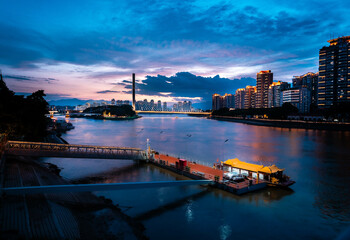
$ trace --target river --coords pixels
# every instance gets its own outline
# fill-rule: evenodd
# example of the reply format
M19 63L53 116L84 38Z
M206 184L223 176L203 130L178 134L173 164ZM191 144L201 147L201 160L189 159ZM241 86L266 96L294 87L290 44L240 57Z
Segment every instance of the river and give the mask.
M232 158L238 158L243 161L268 165L273 164L286 169L286 174L297 182L288 190L270 188L241 196L236 196L220 190L203 188L198 186L104 192L96 192L95 194L107 197L120 206L125 213L142 221L146 229L146 234L152 239L277 239L333 239L350 226L350 133L297 129L286 129L247 125L239 123L211 120L204 118L190 117L183 115L156 115L144 115L139 119L128 121L97 120L78 118L69 120L76 127L62 136L71 144L87 144L146 148L146 140L150 139L151 147L159 152L211 165L218 160L223 161ZM62 168L61 175L69 180L94 175L105 176L104 182L128 182L173 180L182 178L157 167L125 160L70 159L49 158L44 160L53 163Z

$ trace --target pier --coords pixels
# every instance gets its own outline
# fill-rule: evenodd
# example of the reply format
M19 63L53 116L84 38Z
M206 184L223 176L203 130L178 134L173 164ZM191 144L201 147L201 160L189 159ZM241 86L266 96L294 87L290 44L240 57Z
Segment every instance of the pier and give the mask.
M220 169L217 169L189 161L162 154L155 154L154 158L149 162L159 167L160 167L192 179L199 180L209 180L213 181L212 187L218 188L231 193L239 195L263 189L267 187L267 182L262 180L249 182L249 179L238 183L228 182L224 181L223 175L224 171ZM186 166L181 166L181 161L186 161Z
M46 143L34 142L12 141L7 141L3 146L4 156L11 156L49 157L76 158L87 158L110 159L121 160L125 159L143 161L148 162L157 166L185 176L191 179L198 180L202 180L201 182L177 183L172 182L162 183L123 184L102 184L98 185L94 184L61 186L39 187L33 187L1 188L1 193L18 193L27 194L31 192L38 192L42 193L58 191L56 192L92 191L115 190L129 188L144 188L155 187L174 186L183 184L187 185L212 183L214 187L239 195L265 188L268 184L264 181L250 181L246 180L242 182L236 183L225 181L223 177L224 170L206 166L197 163L177 158L162 154L157 154L148 147L148 151L137 148L114 147L86 145ZM185 161L187 165L182 165Z
M152 161L152 154L137 148L111 147L85 145L63 144L49 143L33 142L7 141L3 146L1 155L3 165L7 156L18 156L41 157L83 158L116 159L116 160L123 159L147 161ZM90 184L59 185L51 186L25 186L5 187L6 183L2 182L0 189L0 194L23 194L73 192L80 192L103 191L128 189L147 188L172 187L188 185L197 185L208 184L213 181L210 179L201 179L201 181L179 181L157 182L129 183ZM1 174L1 178L4 179L4 174Z

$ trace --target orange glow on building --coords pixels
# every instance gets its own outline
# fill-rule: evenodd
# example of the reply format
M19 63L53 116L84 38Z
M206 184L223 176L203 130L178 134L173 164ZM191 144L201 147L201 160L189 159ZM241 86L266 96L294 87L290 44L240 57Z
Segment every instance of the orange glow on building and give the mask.
M345 41L350 42L350 36L346 36L344 37L340 37L326 41L329 42L331 46L337 45L339 40L341 39L343 40L347 40Z

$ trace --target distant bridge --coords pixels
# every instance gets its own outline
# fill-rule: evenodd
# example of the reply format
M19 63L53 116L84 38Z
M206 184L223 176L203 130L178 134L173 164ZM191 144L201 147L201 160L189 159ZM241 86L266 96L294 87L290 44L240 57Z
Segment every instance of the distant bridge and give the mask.
M144 113L159 114L179 114L196 115L202 115L204 116L209 115L212 113L210 112L184 112L168 111L138 111L137 109L136 113L142 113L140 114Z
M5 145L5 154L8 155L31 156L36 157L51 157L74 158L86 158L109 159L119 159L142 160L146 160L147 156L146 151L138 148L110 147L86 145L64 144L34 142L8 141Z

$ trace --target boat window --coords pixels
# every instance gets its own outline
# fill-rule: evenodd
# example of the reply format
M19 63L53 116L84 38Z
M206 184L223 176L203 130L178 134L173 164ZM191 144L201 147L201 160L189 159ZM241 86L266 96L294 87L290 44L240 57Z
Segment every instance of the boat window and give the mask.
M259 173L259 179L263 180L264 178L264 174Z

